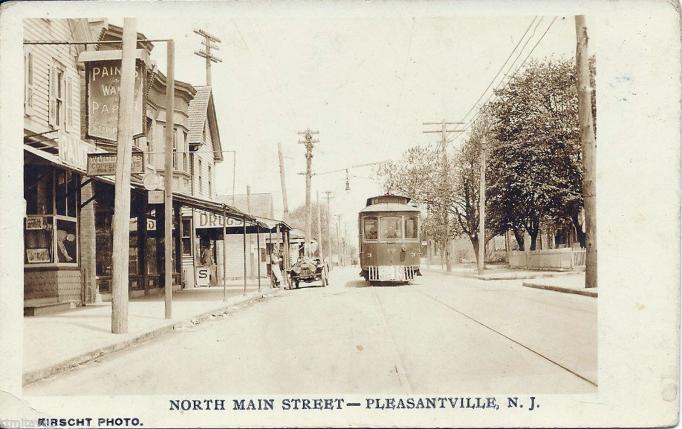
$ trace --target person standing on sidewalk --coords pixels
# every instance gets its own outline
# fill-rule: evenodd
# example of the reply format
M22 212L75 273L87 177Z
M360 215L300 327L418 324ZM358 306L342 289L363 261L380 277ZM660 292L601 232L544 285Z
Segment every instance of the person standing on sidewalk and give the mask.
M203 249L201 256L201 264L204 266L209 268L209 287L216 285L216 265L213 256L213 242L209 241L209 245Z

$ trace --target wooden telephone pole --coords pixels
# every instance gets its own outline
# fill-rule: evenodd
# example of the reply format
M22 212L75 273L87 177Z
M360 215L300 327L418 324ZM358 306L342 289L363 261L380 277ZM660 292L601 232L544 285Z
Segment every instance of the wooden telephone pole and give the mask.
M424 130L423 133L441 133L441 139L440 146L442 159L441 166L441 179L444 186L448 186L449 178L447 152L448 135L451 133L457 133L462 132L465 130L457 128L453 129L448 129L448 125L462 125L464 122L447 122L444 119L440 122L424 122L422 126L429 126L440 125L441 129L439 130ZM451 261L448 253L448 237L450 228L448 213L446 208L441 208L443 225L445 226L445 243L442 250L442 255L445 256L445 262L447 271L451 271Z
M311 224L311 190L312 168L312 152L314 143L319 143L319 139L313 139L313 135L319 134L319 131L311 131L309 128L304 131L297 133L300 135L304 135L304 141L299 140L298 144L304 144L306 148L306 206L305 229L305 239L304 252L306 256L310 256Z
M202 43L204 49L195 51L194 54L203 58L205 58L206 66L206 85L210 87L212 83L211 74L211 62L221 62L223 60L213 54L213 50L219 50L219 47L214 43L221 43L220 39L213 35L200 29L195 29L194 32L203 38Z
M327 201L327 240L329 248L328 250L329 256L329 267L331 268L332 251L331 228L331 218L330 205L330 201L332 197L332 191L325 191L324 193L326 197Z
M320 200L319 191L317 191L316 194L317 217L318 240L318 248L320 259L324 262L324 257L322 240L321 219L321 215Z
M115 199L113 221L112 282L112 312L111 327L112 333L128 333L129 252L130 204L130 183L132 156L135 71L137 35L135 18L124 18L123 33L118 126L117 135L117 151L115 181Z
M286 188L285 177L285 171L284 158L281 143L278 142L278 151L279 165L281 188L282 192L283 206L283 220L287 223L289 218L288 201Z
M480 275L485 269L485 221L486 215L485 211L486 205L486 174L487 154L486 139L484 135L481 140L480 161L479 197L479 220L478 243L478 256L477 267Z
M575 22L577 42L576 47L576 61L578 96L578 106L580 134L583 152L583 200L585 215L586 253L586 265L585 288L597 288L597 251L596 228L596 142L593 124L590 76L588 50L588 36L585 15L576 15Z
M172 263L173 239L172 233L173 221L173 144L175 131L174 126L174 98L175 92L174 67L174 41L170 39L167 43L167 67L166 90L166 123L164 135L165 141L164 184L165 193L164 204L164 286L165 318L168 319L172 318L172 305L173 267Z

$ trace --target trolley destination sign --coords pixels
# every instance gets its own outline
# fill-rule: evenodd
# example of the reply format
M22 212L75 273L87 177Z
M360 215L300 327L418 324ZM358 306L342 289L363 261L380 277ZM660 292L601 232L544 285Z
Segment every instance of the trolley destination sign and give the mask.
M89 153L87 163L87 176L104 176L115 175L117 154L115 153ZM131 174L144 174L144 154L140 152L134 152L132 155Z

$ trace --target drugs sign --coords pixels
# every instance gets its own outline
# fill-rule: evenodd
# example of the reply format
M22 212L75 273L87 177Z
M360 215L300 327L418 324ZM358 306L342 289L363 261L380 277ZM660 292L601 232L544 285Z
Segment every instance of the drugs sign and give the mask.
M121 60L106 60L86 62L87 92L88 118L88 136L111 141L117 141L119 96L120 86ZM143 134L143 91L142 68L138 64L135 71L134 105L133 120L133 135Z

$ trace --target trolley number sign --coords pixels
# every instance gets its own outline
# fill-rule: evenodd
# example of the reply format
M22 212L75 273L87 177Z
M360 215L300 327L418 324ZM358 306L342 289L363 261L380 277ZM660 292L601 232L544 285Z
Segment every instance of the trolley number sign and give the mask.
M117 153L88 153L87 170L87 176L106 176L115 175L116 171L116 167ZM140 152L134 152L132 155L131 174L144 174L144 154Z

